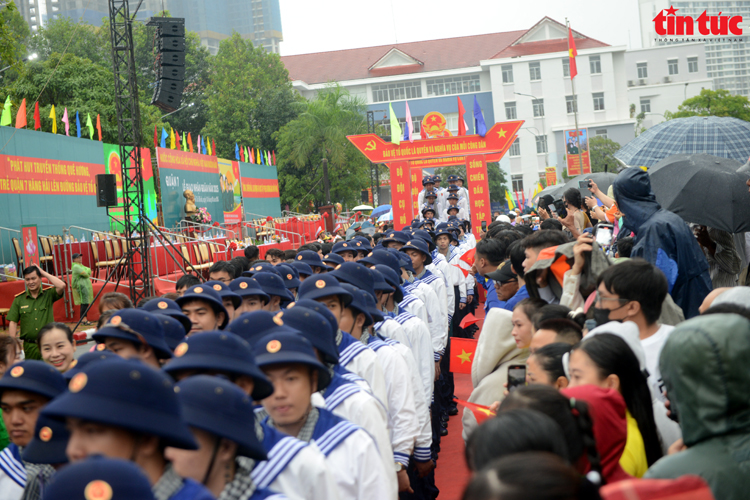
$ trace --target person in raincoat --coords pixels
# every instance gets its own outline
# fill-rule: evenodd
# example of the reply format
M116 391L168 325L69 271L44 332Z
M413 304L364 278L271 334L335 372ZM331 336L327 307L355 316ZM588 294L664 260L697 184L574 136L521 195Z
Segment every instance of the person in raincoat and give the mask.
M71 268L72 278L72 292L75 305L80 305L80 319L84 320L82 324L87 325L91 324L87 319L87 312L93 300L93 287L90 280L91 274L91 269L82 264L82 256L79 252L72 255L72 264Z
M664 272L669 284L669 292L675 303L683 309L685 318L691 318L699 314L699 307L712 288L707 260L688 225L676 214L661 208L651 188L649 176L645 171L637 168L627 168L618 175L613 184L613 190L616 203L623 215L624 227L636 234L630 258L640 257L650 262Z
M679 421L686 450L661 458L646 473L645 478L676 478L685 474L698 475L708 483L716 499L729 500L747 499L750 488L750 401L747 396L747 388L750 384L750 372L747 368L747 361L750 357L750 321L738 314L709 314L682 323L676 327L663 347L660 358L660 368L670 403L670 409Z

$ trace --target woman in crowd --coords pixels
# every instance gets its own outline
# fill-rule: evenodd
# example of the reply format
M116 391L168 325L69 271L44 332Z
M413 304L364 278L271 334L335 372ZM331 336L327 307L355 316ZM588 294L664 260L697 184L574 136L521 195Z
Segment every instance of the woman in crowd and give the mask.
M582 234L583 230L592 226L592 225L588 217L582 210L582 199L580 191L576 188L570 188L564 192L562 199L565 204L569 217L572 215L572 225L575 229L574 236L576 237Z
M43 360L57 369L59 372L64 373L70 368L73 362L76 349L72 331L65 323L53 322L46 325L40 329L37 340L40 352Z
M529 298L521 301L514 307L512 317L513 329L511 333L515 341L518 348L525 349L529 347L534 333L533 323L532 319L538 311L548 303L540 299Z
M627 444L621 460L621 464L626 473L636 477L642 477L648 468L662 456L662 449L654 418L652 400L646 378L641 370L637 357L625 341L619 336L604 333L585 339L574 347L570 355L570 386L574 387L589 384L618 391L623 397L627 407Z
M568 379L565 374L563 363L563 356L571 351L571 345L566 343L552 343L539 348L531 354L527 360L527 373L526 380L528 385L539 384L550 386L556 389L561 389L567 387L569 383Z

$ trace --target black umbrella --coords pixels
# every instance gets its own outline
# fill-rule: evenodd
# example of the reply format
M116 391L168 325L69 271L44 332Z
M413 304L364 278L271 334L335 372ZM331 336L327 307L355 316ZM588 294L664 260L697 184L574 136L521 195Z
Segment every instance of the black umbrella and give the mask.
M582 197L594 196L587 188L579 188L579 181L589 180L593 180L602 192L606 194L608 189L613 182L617 175L613 173L606 173L600 172L598 173L584 174L576 176L570 180L564 185L564 189L560 193L560 198L566 189L567 190L571 188L579 189Z
M675 155L665 159L649 169L652 188L657 200L662 207L675 213L688 222L704 225L732 233L750 231L750 194L746 185L747 175L737 171L742 165L738 161L705 154Z

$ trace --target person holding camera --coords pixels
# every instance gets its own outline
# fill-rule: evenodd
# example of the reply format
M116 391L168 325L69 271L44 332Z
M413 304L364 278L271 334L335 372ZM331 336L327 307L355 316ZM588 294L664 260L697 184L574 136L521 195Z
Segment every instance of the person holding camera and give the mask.
M592 227L590 220L582 210L582 199L580 191L576 188L570 188L563 193L562 201L566 210L566 215L557 211L558 218L565 228L569 230L575 239L582 234L584 229Z

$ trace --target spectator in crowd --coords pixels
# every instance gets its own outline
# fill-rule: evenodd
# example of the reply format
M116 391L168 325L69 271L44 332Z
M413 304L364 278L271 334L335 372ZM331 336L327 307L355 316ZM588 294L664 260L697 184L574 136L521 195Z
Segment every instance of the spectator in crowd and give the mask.
M498 300L493 281L485 276L490 273L496 270L499 265L505 260L507 247L503 242L494 238L482 240L477 244L475 252L475 259L472 271L476 276L477 283L485 288L486 292L485 312L497 307L503 308L504 303Z
M532 352L526 362L527 368L527 384L541 384L550 386L556 389L562 389L568 386L568 379L565 374L563 363L563 356L571 350L571 344L567 343L553 343L541 347Z
M243 251L244 255L251 263L259 259L260 251L258 247L254 245L250 245L245 247Z
M80 319L84 325L90 325L87 319L87 312L94 298L93 289L90 278L91 276L91 269L83 265L82 260L82 256L79 252L72 255L71 276L71 286L74 304L80 306Z
M70 368L74 365L74 358L76 347L72 332L68 326L64 323L56 322L51 322L46 325L39 331L38 338L38 345L43 360L47 363L51 365L61 373L65 373Z
M564 343L570 345L574 345L581 341L582 337L582 329L579 324L573 320L566 318L553 318L542 321L535 328L530 345L530 351L533 353L540 348L549 344L558 343Z
M270 248L266 253L265 257L272 265L276 265L285 262L286 256L283 250L276 248Z
M185 291L193 286L200 284L202 280L196 276L192 274L185 274L178 279L176 283L175 288L176 293L181 297L184 295Z
M732 235L724 231L710 227L699 225L693 225L693 232L705 255L709 266L709 272L713 288L730 287L736 286L741 268L742 262L736 249Z
M237 276L237 269L230 262L224 261L217 261L209 269L209 281L219 281L227 285Z

